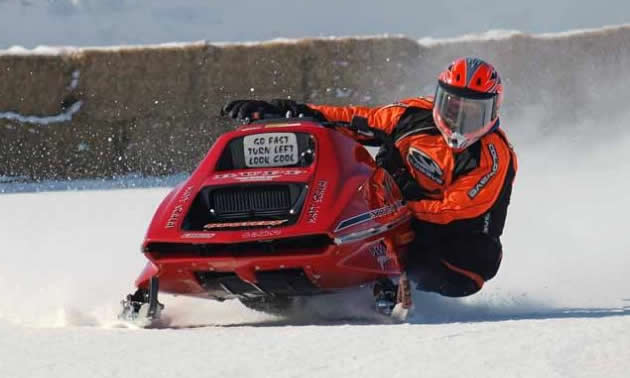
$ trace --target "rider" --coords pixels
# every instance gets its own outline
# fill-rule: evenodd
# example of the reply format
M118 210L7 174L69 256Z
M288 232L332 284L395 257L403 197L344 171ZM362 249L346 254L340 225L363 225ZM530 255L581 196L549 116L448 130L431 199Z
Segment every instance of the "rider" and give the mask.
M452 297L467 296L477 292L497 273L502 257L501 235L503 230L517 166L516 156L504 133L499 127L498 111L503 99L503 86L499 75L493 66L478 58L465 57L454 60L439 76L435 97L409 98L389 105L377 107L302 104L289 100L273 100L269 102L253 100L237 100L226 105L221 113L240 120L254 120L268 114L314 117L319 120L348 124L343 129L362 142L373 140L382 146L376 159L396 180L410 209L415 216L412 225L418 236L411 246L406 267L407 275L418 284L417 289Z

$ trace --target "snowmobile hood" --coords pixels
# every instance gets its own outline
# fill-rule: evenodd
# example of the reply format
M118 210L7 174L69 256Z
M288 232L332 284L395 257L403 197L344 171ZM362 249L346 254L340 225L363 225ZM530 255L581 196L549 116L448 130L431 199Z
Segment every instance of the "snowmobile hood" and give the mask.
M148 230L144 245L150 242L231 243L298 237L306 235L325 235L332 239L364 227L374 226L379 214L403 216L404 206L401 201L378 205L370 204L369 180L377 168L373 159L364 147L341 133L309 121L289 122L262 124L244 126L219 137L199 166L187 180L175 188L159 207Z

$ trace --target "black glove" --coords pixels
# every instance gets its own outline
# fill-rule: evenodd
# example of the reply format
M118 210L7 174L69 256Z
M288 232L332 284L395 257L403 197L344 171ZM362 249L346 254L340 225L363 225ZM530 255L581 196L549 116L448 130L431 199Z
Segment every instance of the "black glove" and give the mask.
M317 120L322 122L326 122L327 120L322 113L316 110L312 109L306 105L292 100L284 99L274 99L269 102L279 109L287 118L294 117L306 117L313 118Z
M264 118L281 118L286 115L277 107L267 102L258 100L236 100L229 103L222 108L220 114L223 116L228 116L233 119L248 122Z
M310 108L304 104L298 103L292 100L282 99L274 99L268 102L257 100L236 100L229 103L222 108L220 114L223 116L228 116L234 119L249 122L256 120L265 118L304 117L310 117L322 122L327 122L326 118L320 112Z

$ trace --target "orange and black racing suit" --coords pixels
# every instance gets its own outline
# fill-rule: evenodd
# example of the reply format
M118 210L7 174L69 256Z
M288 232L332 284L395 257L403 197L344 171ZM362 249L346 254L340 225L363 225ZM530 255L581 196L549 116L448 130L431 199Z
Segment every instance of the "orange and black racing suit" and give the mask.
M352 136L364 142L366 138L374 138L381 147L376 161L389 171L400 187L415 218L412 223L417 235L408 255L407 271L411 279L417 281L419 289L453 297L470 295L480 290L486 281L495 276L502 258L502 246L499 238L503 231L514 178L517 168L516 156L503 132L497 128L461 152L455 153L445 142L434 123L432 115L432 99L420 97L403 100L398 103L380 107L308 105L310 109L318 111L327 121L349 123Z

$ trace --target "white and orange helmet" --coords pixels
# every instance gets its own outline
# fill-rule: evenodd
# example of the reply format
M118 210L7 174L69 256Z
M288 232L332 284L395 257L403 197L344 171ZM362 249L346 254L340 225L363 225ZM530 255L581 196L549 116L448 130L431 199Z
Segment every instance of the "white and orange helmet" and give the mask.
M439 130L449 146L455 150L462 150L474 143L496 126L498 121L498 110L503 100L503 87L500 76L492 65L478 58L466 57L457 59L450 64L448 68L439 75L433 110L433 118Z

